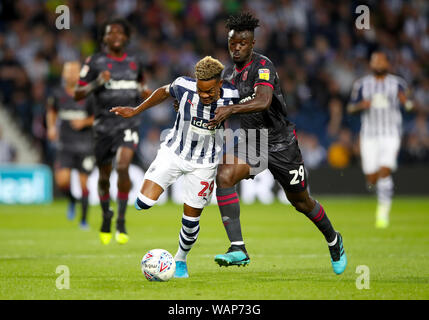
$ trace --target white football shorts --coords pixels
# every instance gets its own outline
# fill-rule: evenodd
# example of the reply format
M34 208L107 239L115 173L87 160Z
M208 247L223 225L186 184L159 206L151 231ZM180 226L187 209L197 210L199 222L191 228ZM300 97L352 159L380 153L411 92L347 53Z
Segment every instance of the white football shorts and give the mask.
M213 165L205 167L196 167L190 162L182 159L167 147L161 147L158 151L157 156L148 169L144 178L152 181L158 184L165 190L172 184L177 181L178 178L183 175L183 199L186 204L194 208L203 208L210 203L214 187L214 182L217 170L217 165Z
M361 137L360 142L360 149L362 164L362 168L365 175L372 174L378 172L381 167L385 167L389 168L393 171L395 171L397 167L397 159L400 146L400 137Z

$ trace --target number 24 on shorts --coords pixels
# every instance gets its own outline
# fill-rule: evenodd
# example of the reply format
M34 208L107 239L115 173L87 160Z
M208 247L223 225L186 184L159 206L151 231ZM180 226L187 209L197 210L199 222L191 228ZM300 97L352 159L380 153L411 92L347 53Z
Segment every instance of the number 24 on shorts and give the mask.
M139 137L137 131L133 131L130 129L126 129L124 132L124 141L127 142L132 142L137 145L139 141Z
M293 177L291 181L290 180L290 185L294 185L299 183L304 180L305 176L304 168L301 164L298 170L291 170L290 169L289 174L293 175ZM299 181L298 176L302 178Z

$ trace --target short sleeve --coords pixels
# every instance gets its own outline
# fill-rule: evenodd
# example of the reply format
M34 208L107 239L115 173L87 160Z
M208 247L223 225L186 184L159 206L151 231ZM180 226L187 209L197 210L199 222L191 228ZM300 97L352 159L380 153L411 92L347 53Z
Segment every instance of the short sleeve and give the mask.
M95 103L95 98L93 94L90 94L85 100L85 108L87 112L88 117L94 115Z
M138 56L137 58L138 64L138 71L137 80L138 82L143 83L145 80L145 76L144 76L146 68L146 66L144 62L142 57Z
M403 78L399 77L397 77L398 83L398 92L400 92L407 93L408 89L408 86L406 82Z
M272 62L263 58L256 62L256 66L254 70L255 73L254 78L254 82L253 87L255 87L259 85L265 85L270 87L274 90L274 82L276 75L276 70Z
M82 67L79 74L80 78L79 81L79 86L84 86L96 79L98 75L98 73L96 69L95 61L94 60L94 56L89 56L85 61L85 62Z
M56 113L58 110L58 99L56 90L53 92L47 97L46 102L47 109L54 110Z
M354 103L353 104L357 103L361 101L363 96L362 95L363 85L362 87L362 82L360 79L353 84L351 95L350 98L350 103Z
M179 95L178 84L176 84L180 81L181 77L180 77L176 79L170 84L169 89L170 95L175 98L178 99Z

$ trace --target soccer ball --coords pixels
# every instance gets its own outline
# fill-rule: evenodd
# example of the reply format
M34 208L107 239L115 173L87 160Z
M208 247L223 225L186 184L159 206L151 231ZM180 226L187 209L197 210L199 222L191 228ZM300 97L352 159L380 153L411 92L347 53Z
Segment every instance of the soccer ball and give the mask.
M142 259L141 264L141 268L143 273L147 280L152 281L168 281L174 276L175 272L176 265L173 256L167 251L163 249L152 249L145 254Z

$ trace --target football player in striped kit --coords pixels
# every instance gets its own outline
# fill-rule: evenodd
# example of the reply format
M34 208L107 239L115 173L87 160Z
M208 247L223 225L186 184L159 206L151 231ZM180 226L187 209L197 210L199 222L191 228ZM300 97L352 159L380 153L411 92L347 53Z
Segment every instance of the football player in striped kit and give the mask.
M408 111L413 108L413 102L407 98L407 83L398 76L388 73L389 63L387 56L384 52L376 51L370 57L370 67L373 73L359 79L354 83L349 104L347 108L349 113L361 113L360 148L362 167L370 190L375 188L377 196L376 228L386 228L389 224L389 216L394 189L394 184L391 174L397 167L397 158L400 146L402 126L401 105Z
M175 123L161 144L157 156L148 169L135 205L138 210L147 210L155 204L162 193L182 175L184 179L183 186L184 211L182 218L182 226L179 236L179 247L175 256L176 266L175 278L189 278L186 260L187 255L197 239L200 230L199 221L203 208L210 203L220 154L223 147L222 130L213 129L209 129L208 123L212 119L217 108L238 103L239 93L235 86L221 80L221 76L224 66L217 60L207 56L195 65L195 79L187 77L180 77L170 84L157 89L150 97L137 107L115 107L110 111L125 118L132 117L151 107L156 105L170 97L177 99L179 107Z

